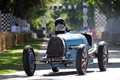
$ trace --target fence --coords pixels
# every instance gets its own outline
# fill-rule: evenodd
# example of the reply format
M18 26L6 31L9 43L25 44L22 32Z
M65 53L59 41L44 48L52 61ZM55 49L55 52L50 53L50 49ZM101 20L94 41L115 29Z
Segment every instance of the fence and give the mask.
M26 21L16 17L11 14L13 13L1 13L1 10L0 13L0 52L1 52L7 49L12 46L17 45L15 44L21 43L25 41L28 41L30 39L31 35L30 29L29 30L29 31L23 32L19 33L21 32L11 32L11 27L16 23L21 27L19 28L25 27L29 27L30 28L30 27L29 23L26 22Z
M23 27L27 27L30 31L30 26L29 22L28 24L26 20L22 20L21 18L13 16L13 14L11 13L1 13L1 10L0 13L0 31L9 31L10 32L11 31L11 27L16 24L14 23L17 23L22 30Z
M118 18L113 18L108 20L107 23L106 31L105 32L104 31L102 35L103 39L108 40L111 42L115 42L113 43L117 42L115 43L120 42L120 27L119 29L120 25L120 17L116 17Z

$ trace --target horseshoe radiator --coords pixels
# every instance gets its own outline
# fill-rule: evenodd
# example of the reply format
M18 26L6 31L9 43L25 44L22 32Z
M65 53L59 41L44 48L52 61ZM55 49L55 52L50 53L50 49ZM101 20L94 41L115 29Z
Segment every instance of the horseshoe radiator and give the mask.
M47 51L47 57L59 57L63 56L65 51L65 47L64 40L62 38L55 36L53 36L50 40L48 44Z

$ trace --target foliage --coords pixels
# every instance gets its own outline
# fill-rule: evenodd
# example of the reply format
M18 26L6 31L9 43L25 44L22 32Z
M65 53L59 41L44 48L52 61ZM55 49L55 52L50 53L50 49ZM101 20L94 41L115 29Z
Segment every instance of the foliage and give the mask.
M120 5L118 4L120 4L120 0L83 0L86 1L88 4L91 3L96 7L103 13L106 15L107 19L120 16L120 8L119 10Z
M22 19L26 20L34 26L41 24L40 23L40 19L38 22L38 18L40 18L44 13L45 15L45 13L48 9L47 4L52 3L50 2L54 2L54 0L0 0L0 6L1 4L0 10L1 8L2 13L7 13L12 12L14 16L19 17Z
M42 41L43 43L44 39L40 38L36 39L30 39L29 41L22 43L10 48L7 50L1 53L0 54L0 75L1 75L12 72L16 71L21 70L23 69L22 64L22 52L25 45L31 45L34 49L35 53L38 53L38 50L41 44Z
M94 7L99 9L101 13L104 13L106 15L107 19L114 17L116 17L120 16L120 10L119 8L120 0L57 0L59 1L53 0L0 0L0 6L1 4L0 8L2 11L2 12L6 13L11 12L15 15L13 16L19 17L26 20L30 23L31 23L31 25L36 27L37 26L41 26L41 16L45 14L46 14L47 18L46 20L47 24L47 29L48 31L52 31L52 30L54 26L54 20L52 20L58 18L56 17L61 17L65 18L68 27L72 27L74 29L78 28L77 29L77 30L81 28L79 27L82 27L82 15L83 17L82 9L82 5L83 1L87 2L89 7L88 10L89 8L89 14L88 12L89 20L87 21L91 21L88 23L93 24L93 13L94 15L93 10L94 12L93 4L94 6ZM76 4L81 6L81 9L73 10L51 10L48 5L52 4L56 4L71 5Z
M54 13L53 17L55 20L58 16L59 17L65 18L67 24L67 28L68 27L72 28L76 30L81 30L83 25L83 1L81 0L73 0L75 1L71 0L64 0L66 1L62 0L61 3L64 5L75 5L75 4L80 8L78 9L64 10L54 10L55 15ZM93 24L93 17L94 13L93 15L94 10L92 5L90 4L88 9L89 11L89 13L87 15L89 16L89 20L87 21L91 21L88 23ZM92 27L94 26L92 25L91 25Z
M57 17L61 17L65 19L66 21L67 27L69 27L75 29L75 27L77 24L78 23L82 22L80 20L82 19L82 15L81 17L82 13L81 15L82 10L75 10L71 9L73 10L69 10L65 9L67 10L57 9L59 10L55 9L54 10L54 14L52 15L54 19L59 18ZM69 5L79 4L81 1L79 0L74 0L76 1L71 0L67 0L63 1L65 0L60 0L60 2L56 4ZM72 15L72 16L71 17L71 15Z

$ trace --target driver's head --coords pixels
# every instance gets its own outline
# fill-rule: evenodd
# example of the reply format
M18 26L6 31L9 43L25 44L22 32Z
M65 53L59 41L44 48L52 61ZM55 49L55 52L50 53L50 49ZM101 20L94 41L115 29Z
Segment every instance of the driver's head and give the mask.
M57 24L61 24L65 26L66 26L66 21L62 18L57 18L55 21L55 26L59 25Z
M55 30L55 35L60 34L64 34L66 31L66 21L62 18L57 18L55 21L55 27L54 32Z

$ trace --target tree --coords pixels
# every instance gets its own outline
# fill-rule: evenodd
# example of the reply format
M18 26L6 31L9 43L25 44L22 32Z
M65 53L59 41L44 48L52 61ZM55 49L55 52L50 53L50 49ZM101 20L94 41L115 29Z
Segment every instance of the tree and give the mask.
M110 42L115 42L120 41L119 38L120 40L119 34L120 36L120 25L119 27L120 23L120 8L119 10L120 4L120 0L83 0L86 1L88 4L91 3L95 6L93 7L97 7L95 8L99 9L99 11L105 15L107 19L107 24L105 28L105 31L102 33L104 33L102 37L107 40L112 41Z
M108 19L115 17L116 17L120 16L120 8L119 10L120 4L120 0L83 0L86 1L88 4L91 3L95 6L93 7L95 7L99 9L104 15L105 13L105 15L107 18Z
M53 1L54 0L48 0L50 1L46 0L14 0L13 3L13 14L16 16L18 16L24 19L27 19L31 17L31 15L35 15L36 14L35 18L37 16L38 17L42 15L46 12L47 8L47 4Z
M45 15L45 13L48 9L47 4L48 4L54 1L55 0L0 0L0 5L1 5L0 9L2 10L2 13L9 13L9 12L13 13L14 16L18 17L27 21L31 23L35 23L34 21L39 21L35 19L37 19L41 17L44 13ZM33 25L35 24L31 24Z
M11 11L11 2L13 1L9 0L0 0L0 6L1 4L0 9L2 13L7 13Z
M57 9L59 10L55 9L54 10L53 18L55 19L59 17L61 17L65 19L66 21L67 27L70 27L77 30L79 29L75 29L79 26L79 28L82 21L82 9L75 9L77 10L73 9L69 9L71 10L65 9L61 10L63 9ZM74 5L77 4L75 5L81 4L81 0L73 0L75 1L71 0L61 0L59 1L61 2L56 4L61 4L66 6L67 7L69 5ZM72 15L72 16L71 17L71 15ZM76 28L76 26L77 26L77 27Z
M64 16L67 22L68 26L69 26L74 29L77 30L81 30L83 27L83 0L66 0L64 1L62 0L61 4L62 2L62 4L67 6L68 5L78 5L76 6L80 8L76 9L66 10L56 10L56 12L54 12L58 15L56 16L63 16L64 13ZM94 14L93 15L94 9L93 11L93 6L90 4L88 8L88 11L89 9L87 16L88 14L89 19L88 17L88 20L90 24L89 24L92 28L93 26L93 22L94 22L93 18Z

